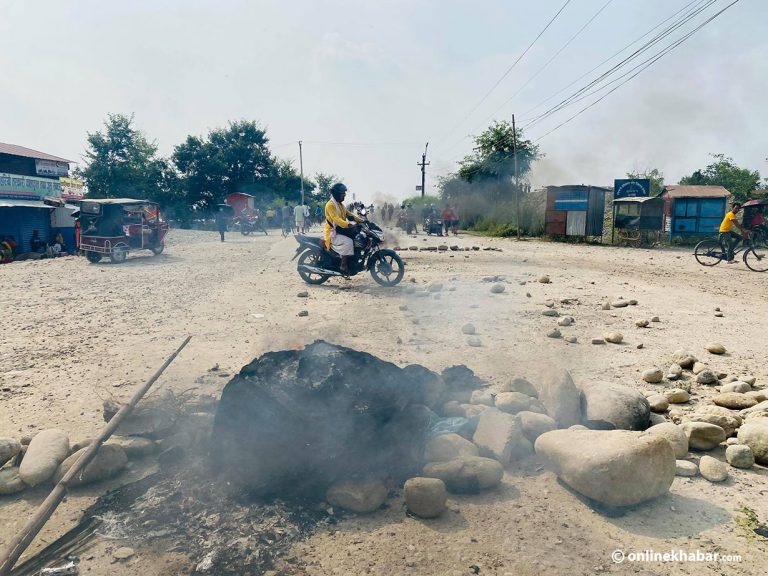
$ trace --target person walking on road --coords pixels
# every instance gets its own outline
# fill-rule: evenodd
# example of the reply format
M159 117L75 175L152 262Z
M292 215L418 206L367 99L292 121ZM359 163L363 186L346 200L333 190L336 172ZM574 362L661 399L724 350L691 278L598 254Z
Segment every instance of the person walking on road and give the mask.
M228 217L225 211L225 207L219 206L217 211L215 215L215 220L216 228L220 235L221 242L225 242L225 232L227 232Z
M306 220L305 213L305 205L299 204L293 208L294 216L295 229L297 233L304 233Z
M290 235L292 231L294 214L293 209L287 204L281 208L282 224L282 233L283 237Z

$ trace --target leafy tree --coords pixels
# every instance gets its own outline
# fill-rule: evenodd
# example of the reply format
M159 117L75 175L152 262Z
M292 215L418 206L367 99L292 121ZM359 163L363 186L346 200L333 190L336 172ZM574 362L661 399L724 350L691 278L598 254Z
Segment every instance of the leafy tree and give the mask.
M171 169L167 162L157 157L157 147L155 143L148 141L144 134L133 127L133 115L109 114L104 124L104 132L87 133L88 146L85 155L86 160L85 167L77 173L87 184L88 196L94 198L129 197L161 201L173 194L169 187L172 179Z
M664 175L656 168L648 169L641 171L627 172L627 178L634 179L650 179L650 194L655 197L662 193L664 189Z
M722 154L710 154L714 161L704 169L694 171L691 175L683 177L680 181L680 185L719 185L724 187L732 193L735 199L743 201L747 199L753 191L759 187L761 178L759 172L740 167L735 164L733 159Z
M330 194L330 189L332 185L342 180L336 174L319 172L314 175L314 183L316 186L316 193L319 198L327 199Z

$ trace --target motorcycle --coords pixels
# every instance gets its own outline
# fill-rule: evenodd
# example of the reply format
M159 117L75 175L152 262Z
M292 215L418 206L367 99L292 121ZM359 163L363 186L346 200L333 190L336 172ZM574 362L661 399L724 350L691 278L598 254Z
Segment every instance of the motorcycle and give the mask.
M443 220L431 217L424 218L423 229L426 234L429 235L433 234L439 236L443 236L442 229L443 231Z
M241 234L246 236L253 232L259 231L263 231L265 235L269 235L260 218L256 217L242 217L237 219L236 223L240 230Z
M382 229L374 223L367 221L359 225L359 231L354 239L354 255L348 258L348 277L368 270L374 281L383 286L390 287L397 285L404 277L404 263L398 254L393 250L382 247L384 243L384 234ZM325 249L325 238L298 233L295 237L299 245L292 260L298 258L297 272L306 283L316 285L322 284L332 277L344 277L340 270L341 258L335 251Z

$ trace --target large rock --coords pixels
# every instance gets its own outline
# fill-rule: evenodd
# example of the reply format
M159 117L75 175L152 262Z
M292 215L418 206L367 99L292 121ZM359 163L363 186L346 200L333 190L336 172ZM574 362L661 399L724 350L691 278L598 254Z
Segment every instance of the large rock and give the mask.
M465 456L476 456L479 454L478 449L473 443L457 434L442 434L431 439L427 444L425 449L424 458L424 462L433 462L446 461Z
M512 461L530 455L533 451L533 447L530 441L524 435L522 426L516 417L490 407L480 415L477 428L473 437L473 441L483 456L495 458L505 466Z
M639 431L648 428L650 417L650 406L648 400L637 390L619 384L598 382L590 382L582 385L581 390L581 410L583 417L583 423L590 428L605 430L615 429L634 430Z
M0 470L0 495L11 495L23 491L26 487L26 486L19 476L19 469L16 467L7 467Z
M726 480L728 476L728 468L724 463L710 456L702 456L699 462L699 471L702 477L703 477L711 482L720 482Z
M442 480L435 478L416 477L406 481L404 487L404 496L407 509L414 514L423 518L434 518L442 514L446 507L447 493L445 484Z
M739 430L737 437L742 444L746 445L752 450L756 462L764 465L768 465L768 419L764 418L759 418L745 422Z
M681 427L670 422L666 422L652 427L647 430L643 433L648 435L659 436L667 440L672 447L677 459L682 459L688 454L688 438Z
M246 366L224 388L215 418L212 441L217 448L213 455L215 466L224 471L230 481L260 496L276 495L287 490L292 496L321 494L334 482L363 476L378 478L390 477L401 482L419 473L428 432L435 416L425 405L434 398L434 389L426 380L439 381L431 372L416 368L403 369L365 353L317 340L303 349L266 353ZM470 390L485 385L467 367L454 367L443 372L443 379L451 390Z
M495 403L496 408L506 413L513 414L524 411L538 412L542 413L546 411L538 399L519 392L503 392L496 395Z
M501 463L493 459L481 457L464 457L445 462L431 463L426 465L423 470L423 476L441 479L450 491L456 493L476 493L494 487L500 483L504 473Z
M725 441L726 437L725 431L720 427L716 425L703 422L683 422L681 426L688 439L689 448L696 450L711 450L718 446L720 443Z
M718 394L711 398L713 403L719 406L735 410L751 408L758 404L756 399L737 392L727 392L725 393Z
M94 458L85 468L75 475L69 483L68 487L76 487L104 480L113 477L124 469L128 461L128 457L121 446L114 444L104 444L99 449ZM60 481L63 477L77 461L88 449L83 448L64 460L58 468L54 476L54 482Z
M593 430L555 430L541 435L536 442L536 453L544 459L562 481L581 494L599 502L613 506L625 506L634 505L667 493L674 479L676 469L674 452L668 441L661 437L624 430L603 431Z
M703 422L716 425L723 429L727 437L732 435L741 424L741 420L731 414L725 414L705 412L697 412L684 416L684 421L699 422Z
M557 422L560 427L565 428L581 422L581 407L580 393L573 381L569 372L562 370L560 371L551 371L535 383L539 398L549 415Z
M688 351L684 350L678 350L673 353L671 360L673 364L677 364L684 369L691 369L697 360L695 356Z
M40 432L32 438L19 469L19 475L23 482L30 486L35 486L51 478L59 466L69 455L69 437L64 431L57 429L48 429Z
M11 438L0 437L0 467L13 458L21 451L21 444L18 440Z
M730 465L737 468L746 469L750 468L754 465L755 461L754 455L750 447L746 445L739 444L727 446L725 454L726 460Z
M502 392L518 392L537 398L539 393L531 382L524 378L520 377L516 377L510 382L502 384L499 391Z
M517 418L522 426L525 437L532 443L542 434L552 430L557 429L557 424L552 418L547 415L528 411L524 411L517 414Z
M339 507L352 512L361 513L369 513L375 511L382 505L386 498L387 494L387 490L383 482L377 481L346 481L333 484L328 489L326 493L326 501L333 506Z
M642 372L642 379L649 383L658 383L662 382L664 375L663 371L657 367L647 369Z

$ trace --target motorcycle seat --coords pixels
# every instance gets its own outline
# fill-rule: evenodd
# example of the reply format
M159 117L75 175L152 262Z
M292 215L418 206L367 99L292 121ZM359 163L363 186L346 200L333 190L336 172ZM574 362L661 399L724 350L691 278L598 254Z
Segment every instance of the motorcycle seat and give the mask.
M307 243L320 244L325 242L325 238L318 236L313 236L305 234L300 233L296 235L299 242L303 243Z

